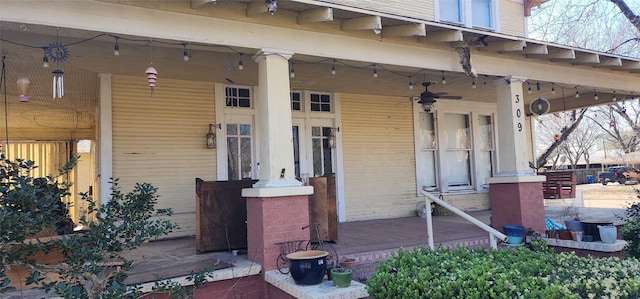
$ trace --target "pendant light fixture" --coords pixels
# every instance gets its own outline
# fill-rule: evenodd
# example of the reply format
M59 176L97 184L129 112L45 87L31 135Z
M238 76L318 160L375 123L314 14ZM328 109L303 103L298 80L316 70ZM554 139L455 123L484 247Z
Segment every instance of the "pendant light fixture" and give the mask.
M21 77L17 79L17 85L20 92L19 101L22 102L29 102L29 96L28 96L31 83L30 79L27 77Z

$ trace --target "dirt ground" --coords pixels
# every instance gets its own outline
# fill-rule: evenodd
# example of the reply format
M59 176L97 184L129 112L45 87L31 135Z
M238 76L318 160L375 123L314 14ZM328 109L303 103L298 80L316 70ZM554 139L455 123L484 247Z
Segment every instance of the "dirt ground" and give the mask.
M625 185L621 185L617 183L610 183L606 186L599 183L592 184L588 184L578 185L576 191L576 204L582 202L584 207L605 208L626 208L631 204L639 201L637 190L640 190L640 184Z

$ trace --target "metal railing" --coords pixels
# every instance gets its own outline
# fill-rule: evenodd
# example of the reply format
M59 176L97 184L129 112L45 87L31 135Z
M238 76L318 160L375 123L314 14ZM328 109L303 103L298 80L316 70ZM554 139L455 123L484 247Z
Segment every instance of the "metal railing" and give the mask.
M433 224L432 217L431 202L434 202L475 225L485 231L489 233L490 244L492 248L497 249L497 239L506 242L507 240L507 236L488 225L480 221L461 210L453 206L423 190L421 193L425 196L426 214L427 226L428 244L431 249L435 249L433 234Z

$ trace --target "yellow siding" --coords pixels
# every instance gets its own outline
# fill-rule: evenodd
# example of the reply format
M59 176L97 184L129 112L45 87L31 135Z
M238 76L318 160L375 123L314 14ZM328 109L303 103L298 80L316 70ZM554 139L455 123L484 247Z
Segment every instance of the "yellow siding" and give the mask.
M500 0L499 4L500 22L500 33L517 36L525 36L525 28L524 5L522 1L506 0Z
M149 182L158 189L160 197L157 208L172 208L175 213L171 220L177 222L182 228L170 236L195 235L195 179L216 180L216 151L205 147L205 137L210 123L215 123L213 83L196 82L160 79L156 88L154 96L150 98L150 91L144 77L113 76L112 82L113 106L113 176L120 179L120 186L124 192L129 192L135 183Z
M374 0L330 0L325 2L337 4L364 9L371 11L388 14L424 20L434 21L434 4L433 0L390 0L386 1Z
M411 101L405 97L379 97L367 95L342 94L341 98L342 120L341 132L343 139L346 221L350 221L411 216L415 216L415 204L419 200L416 196L416 187L412 105Z

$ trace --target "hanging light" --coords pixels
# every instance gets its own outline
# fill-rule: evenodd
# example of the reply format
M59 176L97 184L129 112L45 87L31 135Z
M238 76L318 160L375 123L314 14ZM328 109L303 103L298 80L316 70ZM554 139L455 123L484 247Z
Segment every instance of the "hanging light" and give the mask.
M373 77L376 78L378 77L378 74L375 63L373 66L374 67L373 72Z
M333 63L332 67L331 72L332 75L336 75L336 61L337 60L333 59Z
M239 70L243 70L244 68L244 66L242 58L243 54L241 53L239 54L240 56L238 64L238 68Z
M594 88L594 100L598 100L599 98L597 92L596 88L595 90Z
M27 77L21 77L17 79L17 85L20 92L19 101L22 102L29 102L29 96L28 96L31 83L30 79Z
M413 85L411 77L409 77L409 89L412 90L413 89Z
M532 93L531 87L529 82L527 82L528 86L528 88L527 93L530 94Z
M613 101L617 101L616 93L614 89L612 99Z
M540 82L537 82L536 85L537 92L540 92L541 88L541 86Z
M186 43L181 44L183 45L183 59L185 62L189 61L189 54L186 48Z
M214 125L213 124L209 124L209 130L207 134L206 135L206 147L209 148L216 148L216 136L212 129L212 128Z
M120 48L118 42L119 37L116 36L115 39L114 52L114 56L119 56L120 54Z
M576 91L575 94L575 98L579 98L580 96L579 92L577 87L575 87Z
M555 94L556 93L555 89L555 85L556 84L552 83L552 87L551 90L552 94Z
M53 76L53 99L63 98L64 94L64 72L58 69L57 69L52 72Z
M445 77L444 73L445 75L445 73L443 70L442 73L441 83L444 85L447 83Z
M147 73L148 84L151 90L151 96L153 96L157 80L157 76L158 72L152 65L145 70L146 75Z
M472 82L472 88L475 89L477 88L475 77Z
M43 68L49 68L49 61L46 55L47 54L45 54L42 59L42 64Z
M290 77L291 78L295 78L296 74L295 76L294 66L294 62L291 62Z

